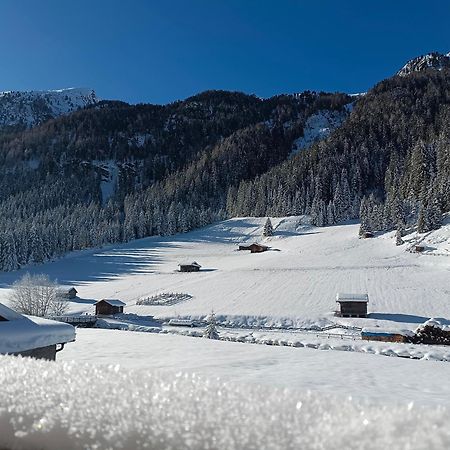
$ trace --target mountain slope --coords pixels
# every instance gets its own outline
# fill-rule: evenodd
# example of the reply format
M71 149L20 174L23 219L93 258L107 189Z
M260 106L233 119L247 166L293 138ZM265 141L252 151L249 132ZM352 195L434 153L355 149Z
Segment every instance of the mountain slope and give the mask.
M359 100L349 117L330 137L253 180L243 181L230 199L229 215L268 215L311 214L315 223L319 225L333 224L337 221L359 217L361 200L365 196L370 197L371 227L375 229L387 229L416 220L418 215L427 216L427 228L438 226L440 212L450 210L450 135L448 125L450 121L450 71L427 71L414 73L404 77L394 77L380 83Z
M48 120L77 110L96 103L99 101L94 91L89 89L75 88L56 90L46 91L12 91L0 92L0 128L15 127L31 127L42 123Z
M440 227L443 212L450 210L450 70L413 71L380 82L364 96L306 92L263 99L237 92L209 91L169 105L131 105L121 102L103 101L26 130L10 130L0 135L0 269L12 270L31 262L41 262L73 250L149 236L184 232L227 217L240 216L264 216L311 215L314 224L321 226L361 217L361 231L400 229L400 235L415 225L421 233Z
M396 74L400 76L405 76L410 74L414 72L419 72L430 69L437 70L442 70L450 67L450 52L446 54L442 54L437 52L433 52L428 54L417 57L407 62Z
M353 99L343 94L306 93L280 96L265 100L240 93L211 91L166 106L144 105L131 106L120 102L103 102L21 132L13 132L0 136L0 217L0 268L11 270L30 262L40 262L72 250L156 234L165 234L204 225L225 216L227 192L230 186L263 173L289 156L294 140L303 135L303 128L309 117L325 110L346 112L344 106Z

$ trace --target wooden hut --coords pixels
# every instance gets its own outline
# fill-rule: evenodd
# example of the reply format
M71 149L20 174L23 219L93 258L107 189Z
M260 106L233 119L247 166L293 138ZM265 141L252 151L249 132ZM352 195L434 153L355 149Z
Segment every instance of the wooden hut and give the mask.
M103 299L95 303L95 314L98 316L111 316L115 314L123 313L123 308L125 305L125 303L119 300L115 299Z
M361 336L363 340L369 340L385 342L408 342L408 337L410 333L404 331L392 330L384 330L376 329L364 328L361 332Z
M239 245L239 250L248 250L252 253L259 253L267 251L269 248L270 247L261 244L255 243L248 245L247 244L243 244Z
M418 244L414 246L414 251L418 253L421 253L425 251L425 246L420 244Z
M365 239L370 238L374 238L375 236L375 234L373 232L367 231L363 233L363 238Z
M194 261L195 262L189 263L183 263L179 264L179 271L182 272L196 272L200 271L201 267L201 265Z
M345 317L367 317L368 294L346 294L338 293L336 297L336 302L339 304L338 309L336 312L336 316Z
M69 299L73 299L76 298L78 291L73 287L70 288L62 291L62 294L63 298Z

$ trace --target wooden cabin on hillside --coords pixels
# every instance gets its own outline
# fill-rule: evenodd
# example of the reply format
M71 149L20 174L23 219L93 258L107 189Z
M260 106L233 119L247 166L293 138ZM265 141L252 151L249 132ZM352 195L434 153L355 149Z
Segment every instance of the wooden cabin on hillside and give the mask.
M78 291L73 287L72 287L68 289L64 289L61 291L62 297L68 299L72 299L76 298Z
M386 342L399 342L403 343L408 342L408 338L411 333L404 330L388 330L373 328L363 328L361 332L361 338L364 340L368 340Z
M338 293L336 297L336 301L338 304L338 309L336 312L336 316L343 317L367 317L367 306L369 299L367 294L346 294Z
M201 267L201 265L194 261L195 262L189 263L180 263L179 266L179 271L182 272L196 272L200 271Z
M261 244L255 243L249 245L245 244L241 244L239 245L239 249L240 251L244 250L248 250L252 253L261 253L266 251L270 248L269 247Z
M111 316L117 314L123 313L123 309L125 305L125 303L119 300L115 299L103 299L95 303L95 315L100 316Z

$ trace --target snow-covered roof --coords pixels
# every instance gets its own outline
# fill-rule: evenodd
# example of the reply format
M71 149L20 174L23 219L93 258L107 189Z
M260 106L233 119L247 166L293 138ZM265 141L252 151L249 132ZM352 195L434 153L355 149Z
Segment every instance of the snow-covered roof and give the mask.
M387 335L385 336L392 335L413 336L414 334L415 333L411 330L407 329L394 329L386 328L366 327L361 330L362 335Z
M95 303L96 304L101 303L99 302L104 301L112 306L124 306L127 304L117 299L103 299Z
M188 262L180 263L179 266L193 266L201 268L201 265L194 261L192 262Z
M16 312L11 309L0 303L0 316L7 320L7 321L14 320L22 319L23 317L22 315Z
M339 302L364 302L368 303L369 299L367 294L355 294L341 293L337 293L336 297L336 301Z
M74 341L75 339L75 328L71 325L46 319L30 316L26 316L19 314L2 304L0 304L0 315L7 320L0 322L0 353L16 353L42 347Z

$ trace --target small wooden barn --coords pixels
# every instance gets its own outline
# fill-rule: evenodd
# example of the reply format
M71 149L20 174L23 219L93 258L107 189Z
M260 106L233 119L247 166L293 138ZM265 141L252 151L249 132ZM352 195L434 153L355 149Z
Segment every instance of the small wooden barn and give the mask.
M421 253L425 251L425 246L420 244L418 244L414 246L414 251L418 253Z
M62 296L67 299L72 299L76 298L78 291L73 287L71 287L71 288L60 291L62 292Z
M200 271L201 267L201 265L194 261L195 262L189 263L180 263L179 266L179 271L182 272L196 272Z
M270 247L261 244L255 243L248 245L247 244L243 244L239 245L239 250L248 250L252 253L259 253L267 251L269 248Z
M363 238L365 239L370 238L374 238L375 236L375 234L373 232L367 231L363 233Z
M335 314L340 317L367 317L368 294L346 294L338 293L336 297L336 301L338 304L338 309Z
M408 335L406 332L385 330L364 328L361 332L361 336L363 340L369 340L387 342L408 342Z
M123 313L123 309L125 305L125 303L119 300L115 299L103 299L95 303L95 314L98 316L111 316L115 314Z

